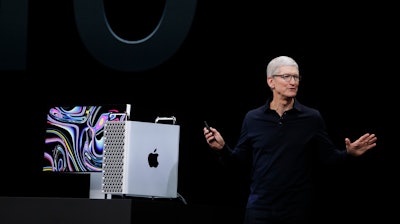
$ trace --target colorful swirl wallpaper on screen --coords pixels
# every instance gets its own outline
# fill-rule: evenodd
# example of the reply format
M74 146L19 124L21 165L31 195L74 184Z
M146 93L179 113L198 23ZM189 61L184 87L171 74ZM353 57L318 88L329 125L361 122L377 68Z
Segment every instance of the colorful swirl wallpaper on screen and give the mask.
M100 172L102 169L102 163L104 144L104 125L109 120L122 120L127 118L126 112L127 108L125 103L120 105L84 106L53 107L48 110L46 122L45 147L43 171L60 172Z

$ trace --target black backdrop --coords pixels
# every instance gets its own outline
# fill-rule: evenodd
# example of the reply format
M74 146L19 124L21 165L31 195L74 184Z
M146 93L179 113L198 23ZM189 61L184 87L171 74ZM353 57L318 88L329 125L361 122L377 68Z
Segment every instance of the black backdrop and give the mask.
M320 110L325 118L329 132L338 147L344 147L344 138L349 137L353 140L366 132L375 132L379 138L378 146L350 165L335 169L321 170L317 178L319 207L315 212L332 220L340 220L345 217L357 220L386 220L394 210L388 205L395 197L396 190L394 186L395 148L389 146L388 125L398 123L390 113L393 109L387 106L395 91L389 87L394 81L395 76L389 67L395 65L394 60L386 57L394 48L394 30L390 29L393 20L389 5L366 4L353 6L336 2L322 5L278 3L255 1L199 1L188 34L176 53L159 65L142 71L121 71L107 67L93 57L81 42L74 19L73 1L29 1L28 30L26 67L22 69L3 69L2 94L3 140L1 169L5 177L1 183L2 195L30 196L35 194L36 179L41 170L45 112L48 106L60 104L101 104L132 103L132 119L153 122L156 116L175 116L181 128L181 139L179 173L179 191L189 203L242 208L247 192L246 170L238 168L228 171L219 167L212 152L206 145L202 134L203 120L208 120L210 125L219 129L230 144L235 144L240 130L241 121L246 111L262 104L270 94L265 83L265 67L268 60L280 55L292 56L300 64L300 71L303 78L298 97L301 102ZM116 33L127 39L141 39L153 29L164 4L163 0L150 3L138 1L129 4L122 1L104 1L110 23ZM80 86L89 87L88 94L77 90Z

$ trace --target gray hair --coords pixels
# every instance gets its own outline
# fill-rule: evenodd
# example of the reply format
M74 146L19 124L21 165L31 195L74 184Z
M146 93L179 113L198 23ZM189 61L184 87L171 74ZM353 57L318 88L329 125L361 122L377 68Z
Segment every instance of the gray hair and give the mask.
M268 64L266 71L267 77L272 77L276 72L279 67L284 66L295 66L298 70L298 65L296 61L292 58L287 56L280 56L271 60Z

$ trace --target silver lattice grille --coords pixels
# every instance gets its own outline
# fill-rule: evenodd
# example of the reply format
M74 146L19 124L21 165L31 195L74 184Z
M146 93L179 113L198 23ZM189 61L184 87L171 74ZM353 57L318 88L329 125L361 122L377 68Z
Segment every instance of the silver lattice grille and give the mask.
M123 177L124 157L125 135L125 127L126 121L108 121L105 125L105 139L103 157L103 165L102 190L104 194L111 193L122 193L123 189Z

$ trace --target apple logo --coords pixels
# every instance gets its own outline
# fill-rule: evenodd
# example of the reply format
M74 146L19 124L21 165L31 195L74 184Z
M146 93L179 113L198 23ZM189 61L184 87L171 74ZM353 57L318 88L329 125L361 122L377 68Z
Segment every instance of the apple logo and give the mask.
M150 167L154 167L154 168L158 167L159 164L158 159L158 155L157 151L156 153L157 149L156 147L152 153L149 153L148 158L148 163Z

